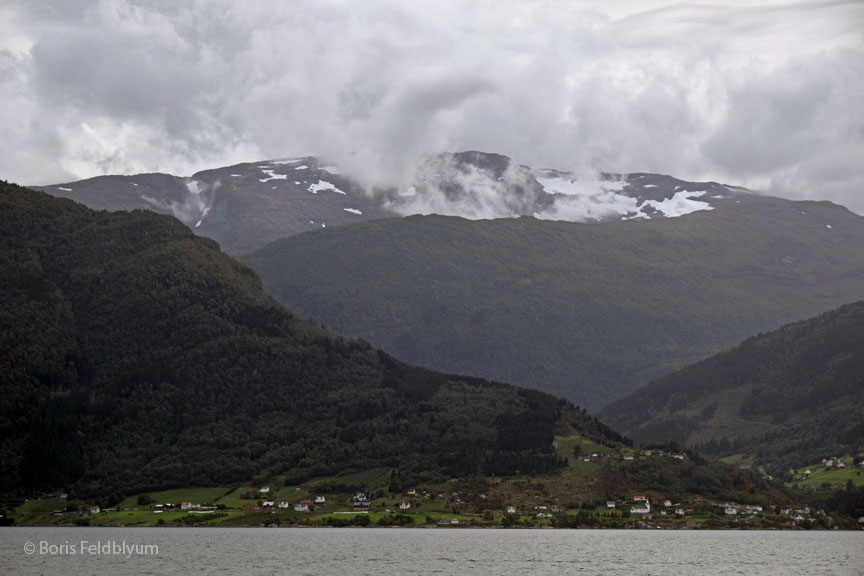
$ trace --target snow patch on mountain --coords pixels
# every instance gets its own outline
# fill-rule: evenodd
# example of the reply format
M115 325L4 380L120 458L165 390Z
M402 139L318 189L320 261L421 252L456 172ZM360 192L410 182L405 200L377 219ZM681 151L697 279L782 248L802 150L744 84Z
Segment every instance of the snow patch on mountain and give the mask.
M146 194L141 194L140 198L148 204L160 211L170 213L188 226L199 227L212 207L214 202L216 192L221 186L221 180L210 183L194 180L190 180L184 184L188 194L182 195L179 200L167 200L155 198Z
M204 218L210 210L210 207L205 207L202 212L200 218L194 227L196 228L200 227L201 223L202 223Z
M308 191L316 195L320 191L324 191L329 190L341 194L346 195L346 193L338 188L333 184L324 180L320 180L316 183L309 184Z
M263 179L259 178L259 182L263 183L272 180L276 179L280 179L284 180L288 178L286 174L276 174L274 169L261 169L268 177Z
M661 201L651 200L645 201L640 208L640 213L642 208L649 206L660 212L667 217L678 217L698 211L707 210L713 210L713 206L706 202L695 200L692 198L698 198L706 194L706 191L692 191L682 190L677 192L670 198Z

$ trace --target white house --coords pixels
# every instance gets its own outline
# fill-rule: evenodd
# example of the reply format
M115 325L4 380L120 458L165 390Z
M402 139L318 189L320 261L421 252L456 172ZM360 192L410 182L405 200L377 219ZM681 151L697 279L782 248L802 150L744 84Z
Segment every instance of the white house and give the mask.
M673 504L670 499L666 499L664 502L664 507L672 507L673 505Z
M316 504L322 504L326 502L326 498L323 496L316 496L315 501Z
M266 501L262 503L262 507L265 508L272 508L275 506L275 502L270 501Z
M266 494L269 493L270 489L269 486L266 486L259 489L258 492L262 494Z
M507 514L515 514L516 512L516 510L515 506L508 506L507 509Z
M294 511L299 512L309 512L309 508L308 504L303 503L299 503L294 505Z
M648 502L648 500L646 496L638 495L633 497L633 501L636 502Z
M401 502L399 506L400 510L407 510L411 508L411 504L407 502Z
M640 515L646 515L650 513L650 505L647 501L643 504L636 504L630 508L630 513Z
M284 501L280 501L278 505L278 508L283 509L287 509L291 506L290 505L288 502Z
M610 500L606 502L606 504L607 508L612 509L616 508L616 503L614 500Z

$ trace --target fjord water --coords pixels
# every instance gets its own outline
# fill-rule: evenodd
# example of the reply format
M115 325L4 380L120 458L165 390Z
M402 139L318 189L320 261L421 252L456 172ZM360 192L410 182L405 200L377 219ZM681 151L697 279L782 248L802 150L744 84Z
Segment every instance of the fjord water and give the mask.
M78 575L109 574L116 576L147 574L192 576L197 574L256 575L262 574L402 576L408 574L549 575L592 574L603 575L704 575L727 574L770 575L859 575L864 573L864 532L669 531L417 529L181 528L0 528L0 573L12 575Z

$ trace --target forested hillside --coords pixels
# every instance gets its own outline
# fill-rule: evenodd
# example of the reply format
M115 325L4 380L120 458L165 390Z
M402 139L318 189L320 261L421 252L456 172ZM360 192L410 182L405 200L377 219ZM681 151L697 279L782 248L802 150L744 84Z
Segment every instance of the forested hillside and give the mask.
M735 454L751 455L776 474L833 456L853 455L864 448L864 301L835 310L813 319L789 325L778 330L749 339L737 347L653 383L604 409L600 416L638 441L670 440L696 447L706 453L716 456Z
M474 221L438 216L413 216L321 230L279 240L243 259L260 274L269 293L290 309L315 319L340 335L364 338L402 360L439 370L480 376L554 393L593 411L651 381L726 349L759 332L809 317L861 298L864 286L864 218L831 203L797 202L749 195L747 199L678 218L585 224L528 218Z
M408 366L360 341L332 337L326 330L290 313L265 295L254 272L222 254L214 241L198 237L176 219L148 212L95 212L73 202L4 183L0 186L0 413L0 494L26 494L34 490L68 488L77 494L127 494L175 486L218 485L280 474L294 482L351 469L398 465L404 483L481 472L544 471L561 464L551 448L556 422L566 402L545 394L469 378L447 376ZM584 413L576 411L585 436L608 442L607 430Z

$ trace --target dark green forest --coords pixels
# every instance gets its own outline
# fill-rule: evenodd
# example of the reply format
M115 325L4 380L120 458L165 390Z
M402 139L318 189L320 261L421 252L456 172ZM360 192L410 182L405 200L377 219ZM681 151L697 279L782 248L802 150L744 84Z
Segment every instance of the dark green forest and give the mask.
M737 347L655 382L606 408L600 416L638 441L675 441L714 456L742 453L755 455L757 461L778 476L790 468L817 462L826 457L855 454L864 448L864 305L863 301L842 307L813 319L789 325L775 331L748 339Z
M290 483L347 470L386 466L399 468L401 485L471 474L547 471L561 464L551 447L556 423L567 403L546 394L472 378L449 376L409 366L361 341L334 337L318 325L292 314L265 295L255 273L221 253L216 242L198 237L176 219L144 211L98 213L73 202L4 183L0 184L0 416L0 493L10 495L64 488L78 496L131 494L172 487L218 485L284 474ZM617 436L583 412L575 411L584 435L604 442Z

